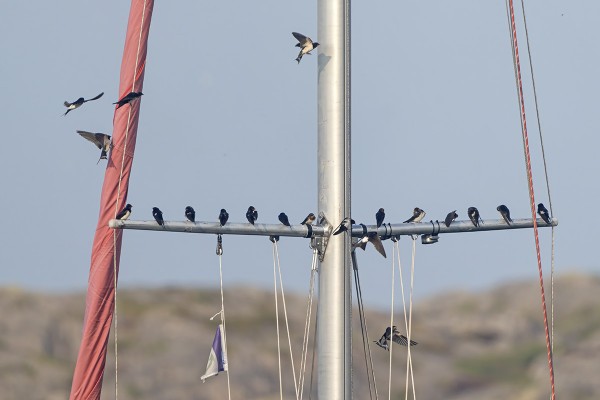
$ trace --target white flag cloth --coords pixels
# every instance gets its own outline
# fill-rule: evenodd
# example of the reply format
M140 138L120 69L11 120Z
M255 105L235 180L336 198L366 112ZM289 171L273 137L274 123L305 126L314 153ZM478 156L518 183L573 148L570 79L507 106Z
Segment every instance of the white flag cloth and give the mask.
M205 374L201 378L202 382L205 382L206 379L213 376L218 375L219 372L228 370L227 356L224 343L223 326L222 324L219 324L216 331L209 357Z

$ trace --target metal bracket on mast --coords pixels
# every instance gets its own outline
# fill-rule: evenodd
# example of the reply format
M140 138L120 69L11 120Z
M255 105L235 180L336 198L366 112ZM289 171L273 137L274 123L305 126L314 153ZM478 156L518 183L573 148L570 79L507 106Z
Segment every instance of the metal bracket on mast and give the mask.
M316 236L311 239L311 248L316 248L318 253L319 261L323 261L325 256L325 252L329 241L329 237L331 233L332 226L329 222L322 211L321 213L320 211L319 216L318 224L323 227L324 231L328 233L323 236Z

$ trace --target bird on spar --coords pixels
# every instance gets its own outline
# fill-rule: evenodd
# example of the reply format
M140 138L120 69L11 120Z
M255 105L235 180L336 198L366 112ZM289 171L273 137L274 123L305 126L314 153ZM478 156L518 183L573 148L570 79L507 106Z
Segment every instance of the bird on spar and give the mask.
M144 94L141 92L130 92L121 99L114 103L112 103L117 105L116 109L118 109L125 105L130 103L134 100L142 96Z
M63 116L66 116L69 112L78 108L87 102L96 100L102 97L104 93L105 92L103 92L98 95L92 98L87 100L82 97L79 98L73 102L72 103L67 101L64 102L64 106L68 108L67 109Z
M400 335L398 330L396 326L391 327L393 328L387 327L384 333L378 341L374 341L378 346L384 349L389 351L390 346L389 342L392 341L395 343L408 347L408 339L405 335ZM414 346L418 344L416 341L410 340L410 346Z

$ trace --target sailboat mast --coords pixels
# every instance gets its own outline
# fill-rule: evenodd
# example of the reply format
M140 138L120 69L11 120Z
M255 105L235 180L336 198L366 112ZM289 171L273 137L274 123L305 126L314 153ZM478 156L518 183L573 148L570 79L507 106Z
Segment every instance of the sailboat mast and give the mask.
M320 44L318 56L318 208L334 227L350 214L350 14L350 0L318 0L317 10L318 18L318 40ZM318 399L351 399L351 282L350 235L345 234L330 237L326 252L319 268L318 357Z

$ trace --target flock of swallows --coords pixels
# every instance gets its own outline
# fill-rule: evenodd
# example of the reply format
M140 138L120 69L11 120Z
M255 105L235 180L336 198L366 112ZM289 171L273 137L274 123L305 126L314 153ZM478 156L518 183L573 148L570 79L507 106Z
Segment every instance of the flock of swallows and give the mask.
M367 234L355 243L353 245L354 248L359 247L365 250L367 243L371 242L377 251L385 257L386 255L382 240L376 232L372 232ZM356 222L352 219L345 217L333 232L334 235L349 231ZM478 209L474 207L469 207L467 213L469 218L475 227L479 227L483 220L480 216ZM427 213L421 209L415 206L412 216L402 223L420 223ZM258 218L258 211L253 205L247 208L246 217L249 223L254 225ZM497 207L497 210L508 225L512 223L510 215L510 211L506 205L502 204ZM537 209L538 214L547 224L551 224L549 213L545 206L539 202ZM132 205L128 204L114 217L119 220L124 220L128 219L132 211ZM153 217L160 226L164 226L163 212L157 207L153 207L152 212ZM376 219L376 227L381 227L385 218L385 210L381 207L375 215ZM444 223L448 228L458 216L456 209L447 214ZM187 206L184 213L186 218L191 222L195 223L195 211L192 206ZM221 226L225 226L229 218L229 214L225 209L221 209L218 218ZM306 217L300 224L305 225L312 225L316 218L315 213L309 213ZM288 216L282 211L278 216L278 220L285 226L291 226ZM269 238L272 242L279 240L278 236L273 235Z
M103 159L107 159L107 154L111 146L111 136L103 133L96 133L80 130L76 130L80 135L94 144L102 151L98 162ZM299 63L304 55L310 55L312 50L319 46L319 42L313 42L312 39L302 34L293 31L292 34L298 41L295 47L300 47L300 52L295 60ZM81 107L84 103L97 100L103 96L104 92L103 92L98 95L89 99L79 98L73 102L64 101L64 105L67 109L63 115L65 116L71 111ZM116 110L117 109L142 96L143 92L131 92L113 104L117 104Z
M98 162L103 159L107 159L107 154L111 146L111 136L103 133L96 133L80 130L76 130L80 135L94 144L102 151ZM87 102L96 100L100 98L104 95L104 91L98 95L89 99L79 98L73 102L64 101L64 105L67 109L63 115L66 116L71 111L80 107ZM142 96L143 92L131 92L113 104L117 105L116 110L121 107Z

